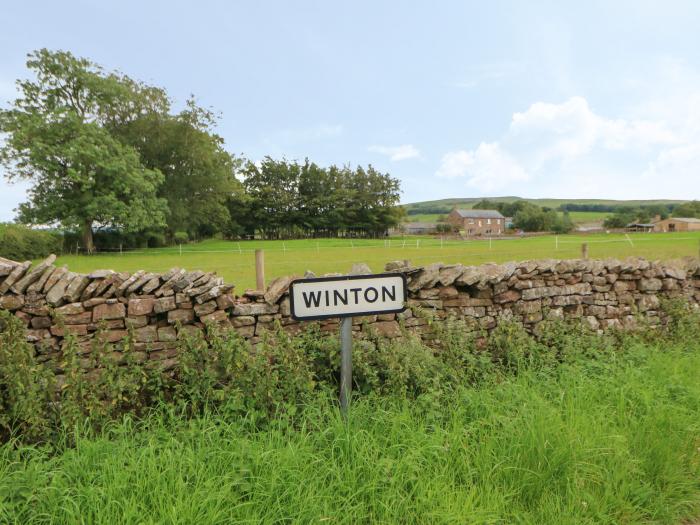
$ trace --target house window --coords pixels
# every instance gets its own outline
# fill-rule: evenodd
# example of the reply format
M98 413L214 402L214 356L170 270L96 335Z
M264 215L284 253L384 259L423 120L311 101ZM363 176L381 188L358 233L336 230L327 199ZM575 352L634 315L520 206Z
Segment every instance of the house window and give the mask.
M478 222L478 226L480 227L482 226L482 222L480 219Z
M468 223L470 224L474 224L474 219L468 219Z
M491 218L487 219L487 224L491 224L491 219L489 219Z

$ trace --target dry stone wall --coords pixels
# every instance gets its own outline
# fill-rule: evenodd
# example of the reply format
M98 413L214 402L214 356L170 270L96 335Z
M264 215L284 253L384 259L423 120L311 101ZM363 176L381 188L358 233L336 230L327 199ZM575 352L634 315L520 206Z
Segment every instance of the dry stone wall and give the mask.
M0 260L0 309L9 310L26 325L28 340L33 343L41 360L49 361L58 357L67 334L73 334L83 352L89 353L96 341L112 343L118 352L120 344L128 334L133 334L137 359L160 362L165 367L174 367L177 361L178 341L184 333L203 329L208 322L237 332L256 345L264 331L274 329L278 322L289 333L299 333L307 323L300 323L290 317L288 287L294 277L278 277L263 291L249 291L236 296L233 286L212 273L174 268L162 274L139 271L132 274L101 270L82 275L54 265L55 257L51 256L38 265ZM640 315L658 323L660 300L665 297L685 297L697 307L700 303L700 260L692 259L663 263L637 259L623 260L542 260L471 266L434 264L424 267L413 267L407 260L387 263L385 271L405 273L407 277L409 310L401 314L374 315L355 319L352 326L358 338L372 332L387 337L400 337L402 327L429 341L435 336L426 319L461 318L472 328L487 333L503 320L518 320L531 332L545 319L577 318L595 329L634 327ZM338 327L337 319L320 322L321 331L335 333ZM367 265L355 265L353 273L369 273Z

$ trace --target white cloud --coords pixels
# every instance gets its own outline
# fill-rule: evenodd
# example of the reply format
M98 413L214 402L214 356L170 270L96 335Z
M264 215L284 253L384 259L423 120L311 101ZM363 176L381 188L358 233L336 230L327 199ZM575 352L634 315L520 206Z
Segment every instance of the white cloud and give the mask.
M411 144L403 144L405 145L393 146L387 146L373 145L368 148L369 151L381 154L389 157L390 160L395 162L415 158L420 158L420 150Z
M441 166L437 173L438 176L447 178L466 177L468 185L485 192L493 191L515 183L528 180L528 175L523 169L507 152L502 149L498 143L481 143L475 151L459 151L449 152L443 156Z
M500 190L523 195L600 197L673 196L692 198L699 197L700 133L691 132L688 125L668 125L675 119L611 118L593 112L585 98L576 96L561 103L536 102L524 111L514 113L508 128L496 142L483 142L474 150L459 150L446 153L436 173L439 177L464 178L466 185L484 194ZM526 181L528 185L518 187L513 184Z

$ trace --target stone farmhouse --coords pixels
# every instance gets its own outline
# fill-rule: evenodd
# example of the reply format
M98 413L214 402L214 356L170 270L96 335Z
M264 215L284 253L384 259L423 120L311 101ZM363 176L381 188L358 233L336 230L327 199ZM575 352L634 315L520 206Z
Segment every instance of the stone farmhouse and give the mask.
M677 232L700 231L700 219L696 218L678 218L674 217L654 222L653 232Z
M494 235L502 235L505 231L505 218L501 213L496 210L456 209L454 209L448 216L447 220L456 230L463 230L466 235L471 236Z

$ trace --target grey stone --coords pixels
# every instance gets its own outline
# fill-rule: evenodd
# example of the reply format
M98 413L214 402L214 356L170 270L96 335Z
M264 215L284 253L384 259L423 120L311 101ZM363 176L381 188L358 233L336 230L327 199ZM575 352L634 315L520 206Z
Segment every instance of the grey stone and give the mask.
M5 294L11 287L15 282L19 281L31 265L31 261L26 261L19 265L15 266L5 279L0 285L0 295Z
M203 316L211 313L217 310L217 306L216 301L212 300L204 303L195 305L194 308L195 314L201 318Z
M354 263L351 268L349 275L365 275L372 274L372 271L369 266L365 263Z
M427 266L411 278L407 288L411 291L416 291L422 288L429 288L434 286L438 282L440 271L443 265L442 263L435 263Z
M82 293L89 284L91 280L85 275L77 274L71 281L68 285L64 293L63 299L68 302L75 302L79 300Z
M663 285L662 280L655 278L649 279L641 279L639 282L639 289L642 291L658 291L662 289Z
M460 264L453 265L448 265L444 266L440 269L439 274L438 281L444 286L449 286L453 284L457 278L461 276L464 271L464 267Z
M167 297L163 297L155 300L154 305L154 313L161 313L176 309L176 302L174 296Z
M269 304L274 306L277 302L288 289L291 283L294 279L294 277L281 277L272 281L265 292L264 297L265 301Z
M145 271L140 270L133 274L121 283L116 289L116 296L119 297L124 296L129 287L137 281L144 275Z
M279 309L279 305L271 305L267 303L239 303L233 308L233 316L240 316L261 315L278 313Z
M389 262L385 266L385 271L390 272L401 272L410 269L411 265L409 260L398 260Z
M91 279L103 279L108 277L116 273L112 270L106 269L100 269L94 271L87 275Z
M70 283L76 275L71 272L65 272L61 277L51 288L46 295L46 302L52 306L58 306L63 303L63 298L67 288Z
M30 293L34 292L39 293L41 292L44 286L50 277L57 269L56 267L50 266L44 270L42 274L37 281L33 283L27 288L26 292Z
M33 268L20 279L15 282L10 288L11 291L18 294L24 293L29 286L39 280L47 269L51 267L56 259L55 255L51 254L51 255L34 268Z

